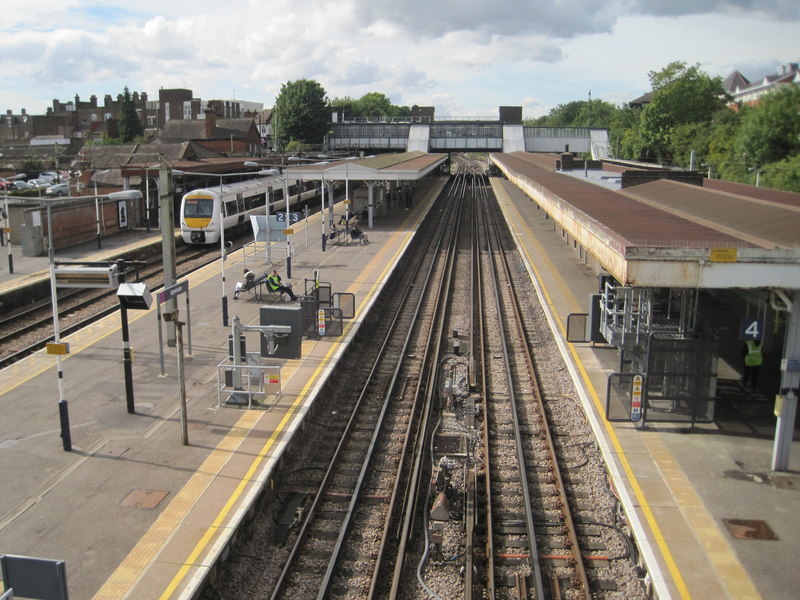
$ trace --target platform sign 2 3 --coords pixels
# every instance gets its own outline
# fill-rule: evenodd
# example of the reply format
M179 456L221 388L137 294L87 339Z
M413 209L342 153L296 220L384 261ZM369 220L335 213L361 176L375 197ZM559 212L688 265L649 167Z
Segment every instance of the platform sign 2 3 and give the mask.
M739 339L744 341L749 340L758 340L762 339L763 323L760 319L749 317L745 317L740 320Z

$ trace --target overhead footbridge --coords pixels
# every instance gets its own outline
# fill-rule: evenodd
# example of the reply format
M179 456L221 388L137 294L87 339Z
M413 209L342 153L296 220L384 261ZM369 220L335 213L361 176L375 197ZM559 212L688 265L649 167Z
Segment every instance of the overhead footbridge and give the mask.
M387 118L377 120L364 120L332 124L324 144L328 151L408 152L417 151L436 153L463 152L561 152L565 150L591 154L594 159L607 158L609 146L607 130L603 129L572 127L527 127L523 123L481 118L451 118L421 123L402 118Z

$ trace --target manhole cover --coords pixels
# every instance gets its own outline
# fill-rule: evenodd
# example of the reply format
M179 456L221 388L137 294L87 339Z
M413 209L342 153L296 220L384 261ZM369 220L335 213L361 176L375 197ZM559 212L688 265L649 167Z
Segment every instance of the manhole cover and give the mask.
M157 507L162 500L167 496L168 492L156 490L133 490L124 498L120 504L121 506L151 509Z
M772 481L777 488L786 489L800 489L800 481L797 477L791 476L777 475L772 477Z
M722 519L724 523L733 537L737 539L777 540L778 538L764 520L744 519Z

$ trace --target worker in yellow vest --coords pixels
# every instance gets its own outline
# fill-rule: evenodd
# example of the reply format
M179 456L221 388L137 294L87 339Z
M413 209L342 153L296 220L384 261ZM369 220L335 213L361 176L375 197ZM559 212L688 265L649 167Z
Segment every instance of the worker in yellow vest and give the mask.
M757 388L759 368L763 362L762 347L761 340L746 340L743 350L743 361L744 363L742 384L746 386L749 382L753 391Z

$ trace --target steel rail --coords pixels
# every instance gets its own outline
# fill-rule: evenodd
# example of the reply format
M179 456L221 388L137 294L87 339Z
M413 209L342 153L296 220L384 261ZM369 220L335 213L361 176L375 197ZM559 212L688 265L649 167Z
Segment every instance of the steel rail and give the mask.
M549 456L551 461L559 495L559 500L562 510L570 544L572 549L577 580L581 589L582 597L588 600L592 598L585 566L583 561L574 521L566 494L566 489L558 462L558 458L539 386L535 385L532 389L536 401L535 406L539 413L543 427L543 434ZM524 347L525 363L532 381L538 381L535 371L534 362L530 349L527 332L521 316L522 308L516 291L512 285L510 292L513 303L513 310L514 322L508 325L514 327L521 339L525 340ZM511 269L509 262L508 253L504 252L500 240L500 225L494 210L489 212L497 243L497 252L507 277L510 277ZM532 551L538 555L536 549L535 536L531 538ZM527 485L525 486L526 496L526 503L530 509ZM541 568L536 569L539 574L536 581L538 587ZM540 593L537 586L537 598L543 598Z
M275 600L283 594L293 567L299 556L312 524L319 511L327 490L335 473L337 464L357 421L358 415L368 401L369 384L378 377L378 371L386 354L393 335L403 319L407 319L409 315L402 313L412 296L425 287L424 283L420 286L408 285L398 302L385 336L372 364L364 385L324 476L301 525L296 540L272 591L270 598ZM426 251L420 251L416 256L416 262L408 271L412 278L420 274L426 260L431 255ZM319 593L322 597L330 585L333 569L328 566L319 587ZM386 406L394 393L388 387L383 396L384 400L381 414L385 414ZM392 385L396 382L402 360L398 360L391 375ZM340 532L331 560L335 559L336 553L340 552L343 537ZM349 528L348 520L354 513L352 501L343 528ZM362 467L358 483L359 487L363 482L363 475L367 469ZM426 243L430 245L435 239L432 233ZM408 335L406 335L404 344L408 344ZM358 496L357 491L353 496L354 501ZM404 356L405 352L400 351L399 356ZM363 464L368 464L368 458Z
M537 558L536 537L530 492L527 475L527 467L520 430L519 413L515 382L511 370L511 356L512 352L508 325L503 317L502 302L500 295L498 266L493 256L500 253L499 234L496 221L493 219L494 211L490 210L488 203L484 202L481 206L481 213L485 238L485 248L488 258L494 302L498 308L499 334L502 347L505 375L509 387L508 400L511 405L511 414L514 443L519 472L530 558L531 566L533 570L536 598L545 598L541 566ZM497 596L496 586L489 590L491 599ZM501 264L506 266L505 278L510 281L506 263L501 258ZM487 540L494 539L493 529L489 529ZM517 305L515 305L515 322L519 318ZM491 471L487 466L487 480ZM491 548L491 556L495 555L494 548ZM490 494L492 489L487 485L487 490ZM491 456L486 460L491 463Z
M381 540L368 594L369 599L377 595L378 578L386 557L386 544L390 538L388 534L394 510L400 497L404 498L406 507L413 506L418 484L413 474L417 472L417 461L413 460L410 470L412 474L406 481L410 484L406 488L406 492L401 496L398 490L404 479L398 475L395 481L389 503L389 508L384 525L384 535ZM440 210L435 213L438 217L432 231L433 246L426 249L426 253L432 255L422 286L425 292L419 296L418 303L414 310L414 326L410 327L404 343L404 349L409 345L425 301L438 305L439 291L432 300L429 293L435 269L441 249L443 236L439 233L446 225L448 210ZM403 444L403 451L396 472L401 475L405 468L407 452L415 447L421 447L420 441L425 435L425 425L430 408L430 398L420 405L419 398L421 386L417 385L415 398L412 403L414 412L420 413L419 419L410 419ZM428 358L431 341L432 329L426 337L426 349L424 353L421 368L424 378L427 371ZM395 558L396 574L398 566L402 567L405 548L404 538L402 534L398 546L399 556ZM331 573L338 559L338 552L329 563L328 569ZM339 541L342 541L350 526L349 521L342 529ZM369 465L365 464L361 474L364 476ZM401 360L398 366L398 374L402 364ZM395 589L394 580L391 589ZM432 378L425 378L429 383ZM373 442L378 441L376 435ZM417 424L416 430L411 429ZM401 356L406 355L404 350ZM324 596L320 595L319 600ZM409 503L408 498L412 499Z
M427 455L425 441L432 439L430 419L436 399L440 372L438 368L444 349L445 330L446 318L439 318L438 314L446 310L453 293L460 223L463 207L463 194L448 197L457 205L448 207L440 213L449 215L449 220L443 219L443 224L454 223L445 229L449 235L446 243L442 243L443 236L438 236L440 243L438 253L444 247L444 256L440 259L445 261L444 275L432 301L438 309L433 321L439 324L429 332L428 339L429 352L426 352L426 363L433 375L427 379L422 402L414 401L423 406L422 430L417 438L416 451L413 461L400 529L400 533L393 577L388 596L389 600L396 600L402 592L401 582L407 547L414 528L414 523L421 504L426 515L424 503L428 495L422 491L421 478L424 472L424 462ZM380 571L376 569L372 593ZM427 518L424 522L427 531ZM371 592L370 599L375 597Z

